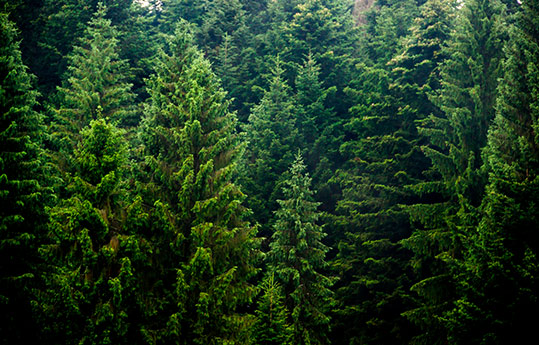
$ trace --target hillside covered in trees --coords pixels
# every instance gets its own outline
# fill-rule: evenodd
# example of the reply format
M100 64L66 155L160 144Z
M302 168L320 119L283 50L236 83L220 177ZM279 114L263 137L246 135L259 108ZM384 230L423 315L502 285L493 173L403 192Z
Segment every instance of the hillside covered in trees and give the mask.
M539 290L539 0L0 0L0 344L368 345L525 344L537 337Z

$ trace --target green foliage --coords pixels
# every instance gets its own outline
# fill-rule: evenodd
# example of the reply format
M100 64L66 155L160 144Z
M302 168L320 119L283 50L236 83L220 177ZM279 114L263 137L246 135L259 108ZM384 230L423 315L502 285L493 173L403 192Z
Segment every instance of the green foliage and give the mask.
M339 1L317 0L307 0L298 4L291 21L283 23L283 26L278 34L282 35L284 41L282 47L277 47L284 61L291 63L294 68L302 64L305 59L310 53L321 67L321 80L328 85L336 85L342 89L347 82L348 73L344 73L350 66L350 57L354 52L354 43L358 36L353 24L352 17L345 7ZM294 78L289 78L290 82L294 82Z
M537 316L538 178L539 3L535 0L113 0L0 0L0 39L0 343L81 344L446 344L490 344L525 343L533 339ZM32 78L25 65L36 75L45 105L40 109ZM49 134L42 124L39 109L48 111ZM262 240L267 254L264 262L258 248Z
M415 252L415 267L423 272L414 289L421 297L420 307L407 313L408 317L422 327L424 337L434 327L440 327L439 333L452 332L454 317L445 316L455 307L451 301L466 293L465 285L458 287L462 272L461 261L469 236L473 233L478 221L477 208L482 200L486 177L481 169L481 150L486 142L487 130L494 113L494 103L502 53L504 20L501 4L495 1L479 1L471 0L464 3L456 20L455 28L442 52L447 58L440 66L440 87L431 96L431 100L440 110L421 121L419 131L428 138L428 145L423 146L422 150L432 163L429 173L432 178L413 187L419 194L436 193L442 200L426 199L426 203L414 205L410 208L413 219L421 225L405 243ZM438 339L426 338L431 343ZM465 330L457 330L463 335Z
M32 50L27 50L28 54L27 60L40 81L41 89L46 96L50 95L60 83L69 63L67 57L70 53L78 38L82 37L88 23L98 8L99 3L104 4L109 10L108 17L114 19L115 26L126 20L133 0L45 0L41 0L42 6L36 16L33 31L40 36L36 39L37 43Z
M344 342L385 343L406 342L412 329L400 314L411 306L411 300L408 292L411 276L407 262L409 255L398 242L411 234L408 213L400 205L412 203L414 196L403 187L421 180L426 161L417 147L418 137L414 124L416 114L399 111L400 105L389 90L391 77L389 73L383 70L362 66L363 71L354 83L362 88L346 90L356 99L357 105L350 110L355 116L344 126L349 140L341 144L340 151L346 161L335 177L342 189L342 198L338 201L335 214L332 218L332 223L338 230L339 252L333 264L341 279L337 290L338 306L336 313L335 337ZM352 327L349 320L355 320Z
M40 327L35 322L31 309L31 292L36 286L35 274L41 269L37 249L45 236L47 216L44 209L48 194L47 190L43 187L45 162L41 143L43 136L42 117L35 111L37 93L33 88L33 78L22 61L15 27L6 14L0 12L0 174L0 343L30 343L38 341Z
M328 338L330 319L328 312L333 302L330 288L333 283L332 279L324 275L323 271L327 266L325 256L329 248L321 242L326 235L317 223L319 216L317 211L318 203L312 201L311 180L305 172L306 168L299 152L290 169L283 187L284 200L278 200L280 208L276 212L276 220L268 257L269 270L282 286L285 297L284 303L290 315L290 325L292 329L292 344L329 344Z
M79 130L88 125L91 120L101 118L109 118L123 125L133 124L135 114L133 104L134 96L131 92L131 84L127 83L128 67L125 61L120 59L117 50L117 33L110 20L105 19L106 8L100 5L92 20L88 24L84 38L80 40L80 45L75 46L73 52L70 56L70 62L64 86L58 88L59 107L54 112L56 136L62 136L59 146L68 150L76 143ZM62 143L65 139L68 143Z
M133 293L135 286L130 259L120 250L122 199L121 182L125 175L126 145L123 132L105 120L101 119L93 121L79 133L81 138L72 156L74 171L64 175L68 197L60 201L51 211L49 243L41 248L41 253L47 264L47 269L42 277L46 287L38 298L40 314L44 327L45 338L52 343L89 343L93 344L124 343L128 328L128 310L132 306L128 303L129 294Z
M255 289L248 281L256 271L252 264L256 254L255 230L243 219L249 212L240 204L245 197L231 181L236 169L235 163L241 151L235 129L236 117L228 111L228 103L217 79L211 70L209 62L192 46L193 38L184 22L180 24L166 52L161 53L154 76L150 80L150 103L147 107L141 137L145 145L147 176L143 186L149 198L156 199L154 213L162 209L161 228L166 241L155 242L153 262L162 274L152 284L151 291L158 291L151 300L154 315L146 331L159 343L176 342L184 344L250 344L250 329L253 319L251 315L240 312L238 308L253 300Z
M462 322L471 319L466 329L479 341L486 344L501 344L513 341L523 341L533 335L533 326L537 321L534 311L537 307L538 280L536 275L538 262L537 214L538 160L537 152L538 143L536 134L539 96L538 90L539 80L539 1L525 1L510 32L510 37L505 49L506 57L503 66L503 78L500 82L495 117L488 134L487 144L484 154L485 163L489 178L485 197L481 206L481 221L472 239L464 260L469 274L468 281L475 294L458 301L466 308L460 308L455 314L457 322L452 325L459 335Z
M375 5L362 14L365 22L361 27L362 34L361 39L362 53L367 60L379 65L383 66L394 57L402 43L400 42L408 35L408 31L414 22L419 21L418 5L416 0L398 0L382 1L378 0ZM431 14L436 16L436 13Z
M372 66L365 64L357 65L357 77L346 91L356 104L350 110L353 116L344 126L347 139L339 149L346 162L333 179L341 183L342 199L338 202L332 222L339 230L339 252L333 265L342 278L337 291L339 303L337 310L335 336L345 342L381 344L406 343L414 334L414 329L401 314L414 306L413 298L409 291L414 279L410 265L410 254L399 242L410 237L412 230L407 205L417 204L417 195L406 186L423 183L429 162L420 149L426 138L417 131L416 123L429 115L435 108L427 97L429 92L438 87L437 67L441 60L441 42L448 36L452 7L446 1L428 1L419 8L420 13L409 30L409 35L403 38L401 52L392 59L386 54L392 50L397 38L386 40L381 48L367 42L371 49ZM379 20L389 25L401 25L412 19L399 16L409 15L415 2L397 4L392 2L379 9L371 9L367 17L366 29L369 34L368 39L398 33L394 30L387 31L383 24L374 26L379 32L370 32L368 28ZM355 320L354 326L350 327L350 319Z
M241 178L242 184L248 196L247 204L253 210L255 219L262 225L262 235L267 236L271 227L270 222L272 218L272 213L278 208L277 199L280 195L280 188L281 177L293 160L293 152L299 145L298 131L296 127L297 109L294 100L291 96L289 86L283 79L283 70L281 66L281 61L277 58L269 81L270 85L259 104L254 107L245 128L247 138L247 148L244 160L245 167Z
M328 106L329 98L336 93L336 87L325 88L320 80L320 67L315 60L312 54L308 54L303 64L298 70L298 74L295 82L297 91L295 97L298 108L298 113L296 125L298 129L300 140L300 147L305 153L308 170L313 172L313 182L316 193L316 199L322 201L325 209L331 208L335 201L335 186L328 183L340 161L342 161L339 151L339 147L342 141L343 134L341 129L343 120L337 116L336 112Z
M256 312L257 319L253 331L257 344L264 345L285 345L290 344L291 335L292 335L290 326L288 323L288 314L284 304L284 298L281 286L275 280L274 274L269 274L262 282L260 286L262 294L259 298L258 305Z

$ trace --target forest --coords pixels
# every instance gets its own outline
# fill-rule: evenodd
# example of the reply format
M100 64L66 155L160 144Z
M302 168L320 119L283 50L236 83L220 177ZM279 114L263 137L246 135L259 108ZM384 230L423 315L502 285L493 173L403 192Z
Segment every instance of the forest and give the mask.
M0 344L369 345L530 344L537 336L539 298L539 0L0 0Z

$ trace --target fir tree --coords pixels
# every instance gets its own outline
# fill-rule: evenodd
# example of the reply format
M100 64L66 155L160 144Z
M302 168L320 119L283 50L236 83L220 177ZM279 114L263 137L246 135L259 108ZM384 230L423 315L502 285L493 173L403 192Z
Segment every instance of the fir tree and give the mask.
M316 199L322 202L325 210L330 209L335 202L334 197L336 193L335 188L329 181L338 166L338 162L342 161L339 150L343 135L342 131L343 119L339 118L334 110L328 107L328 98L336 92L336 87L324 88L320 79L320 67L315 60L312 54L308 54L303 65L299 69L295 84L297 91L295 97L299 112L297 119L297 126L301 140L301 147L305 152L307 166L309 171L313 172L313 184L317 194Z
M134 0L39 0L43 2L38 16L35 20L35 30L40 34L36 45L27 58L32 69L38 77L42 91L46 97L52 95L57 87L61 82L69 64L69 55L78 38L83 36L89 22L101 3L109 8L108 17L114 21L114 25L118 25L129 17L129 11Z
M285 298L285 305L290 315L290 324L292 328L292 344L328 344L328 338L330 319L328 312L332 304L332 294L330 290L332 279L324 275L323 270L327 267L325 256L329 248L321 242L326 235L317 223L319 216L317 209L319 203L313 202L310 187L311 180L305 172L306 168L299 152L289 171L288 178L283 186L284 200L278 200L280 208L276 212L276 221L268 255L269 265L269 270L282 285Z
M409 34L410 27L421 17L417 0L392 0L382 1L378 0L372 5L364 4L365 9L363 9L360 15L360 29L362 34L359 39L361 48L360 53L364 59L381 67L387 64L398 52L402 45L401 41Z
M248 281L256 271L252 265L255 253L254 229L244 219L248 212L241 203L245 195L230 181L235 174L236 160L241 152L235 128L236 117L228 111L228 102L216 76L212 72L209 63L193 45L193 38L186 23L181 23L168 47L168 53L162 52L158 61L155 75L148 81L151 95L141 136L145 147L147 178L143 184L146 201L155 205L155 212L163 213L162 222L156 225L161 234L153 245L155 274L148 280L152 296L149 303L154 308L144 333L157 343L208 344L248 344L253 317L237 309L253 299L255 289Z
M448 36L452 7L447 2L432 0L423 4L400 53L386 65L387 57L376 57L373 67L366 65L358 65L358 76L346 91L357 104L349 110L353 116L344 126L347 140L341 146L340 151L347 161L333 179L340 182L343 191L342 198L337 204L335 216L333 222L341 235L335 266L341 276L340 286L337 291L339 303L336 319L335 336L346 342L353 341L371 344L406 342L414 335L414 328L401 314L414 306L409 290L414 278L409 264L410 254L399 241L409 238L412 231L407 208L402 206L417 203L417 196L406 186L422 183L425 179L424 172L429 168L429 162L420 149L426 138L417 132L416 122L426 117L436 109L428 100L427 93L438 86L437 66L441 59L441 42ZM356 320L353 327L348 326L350 318ZM398 5L391 2L390 9ZM379 13L385 17L389 13Z
M321 67L320 79L327 85L336 85L341 91L348 81L351 58L355 48L354 44L357 37L357 31L354 26L351 14L344 5L338 1L326 0L309 0L298 3L291 22L284 22L280 33L284 40L283 45L278 52L287 63L293 63L294 67L301 65L308 54L312 54L314 58ZM288 81L293 84L295 78L289 76Z
M364 66L364 71L353 84L362 88L347 90L356 99L357 105L350 110L355 116L343 126L348 140L341 144L340 151L346 161L333 179L339 182L342 190L342 197L337 203L332 222L340 250L333 264L341 278L337 288L338 306L335 319L335 336L343 342L355 342L383 344L406 342L412 329L400 314L410 306L409 286L411 278L407 261L409 256L399 243L411 233L408 214L400 205L413 202L413 195L405 190L404 185L420 180L422 171L428 165L416 145L418 139L413 116L403 116L398 111L399 104L390 92L390 74L383 70ZM355 322L350 326L350 319Z
M35 321L31 308L32 290L39 287L36 276L41 267L37 249L44 239L46 232L47 215L44 208L48 193L43 186L44 178L44 156L41 144L43 129L41 116L35 111L37 94L33 87L33 80L22 60L15 26L4 13L0 13L0 184L0 343L34 343L39 341L40 327Z

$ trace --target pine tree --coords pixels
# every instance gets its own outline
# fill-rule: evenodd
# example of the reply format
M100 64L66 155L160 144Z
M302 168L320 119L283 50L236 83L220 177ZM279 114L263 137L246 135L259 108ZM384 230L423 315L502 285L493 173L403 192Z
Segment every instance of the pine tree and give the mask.
M228 111L228 102L216 76L212 72L209 63L193 45L193 37L184 21L179 26L168 47L168 52L162 52L157 63L156 72L149 82L151 101L147 108L141 136L145 147L147 179L143 182L145 202L156 205L153 213L163 213L162 221L155 229L161 234L153 245L154 280L149 279L150 305L154 308L144 333L158 343L205 344L248 344L253 317L238 308L252 301L255 289L248 281L254 275L253 259L256 254L254 230L244 219L249 211L242 206L244 195L231 181L235 174L236 162L241 152L238 140L235 115Z
M464 334L474 341L486 344L505 344L511 342L525 342L533 336L533 328L537 323L537 294L539 287L537 276L539 240L538 200L539 144L537 137L539 93L539 1L523 1L514 26L509 30L509 39L505 48L506 59L503 64L503 77L500 81L495 117L489 132L484 156L488 177L488 183L481 209L482 218L477 230L473 235L469 251L466 256L466 265L470 274L468 282L475 294L462 301L458 306L456 318L472 336ZM454 325L458 330L459 322Z
M47 200L48 193L44 187L44 157L41 145L43 132L42 117L35 111L37 94L33 87L33 78L22 61L17 35L17 30L6 14L0 12L0 180L0 343L34 343L39 341L40 327L35 321L31 306L32 290L38 287L36 275L41 266L37 250L45 237L47 217L44 207Z
M291 317L290 322L292 329L292 344L328 344L328 338L330 319L328 312L332 304L332 293L329 289L333 283L331 279L323 274L323 270L327 268L325 256L329 248L321 242L326 235L317 223L319 216L317 209L319 203L313 202L310 187L311 180L305 172L306 168L299 152L289 171L288 178L283 186L284 200L278 200L280 208L276 212L276 220L268 257L269 271L274 274L277 280L282 285L285 297L284 303Z
M286 309L283 302L282 288L275 280L274 274L270 274L262 281L261 286L262 294L259 298L258 305L256 312L257 318L253 331L256 344L263 345L285 345L290 344L291 329L288 323L288 317Z
M117 31L105 17L107 10L101 3L93 18L88 24L84 38L80 39L80 44L73 48L64 86L58 88L59 107L54 112L55 123L53 127L56 131L55 135L62 138L57 145L62 149L70 151L77 141L77 135L81 129L88 125L91 120L101 118L109 118L123 125L136 124L135 112L133 106L134 96L131 92L131 84L127 83L128 67L126 61L119 59L117 48Z

